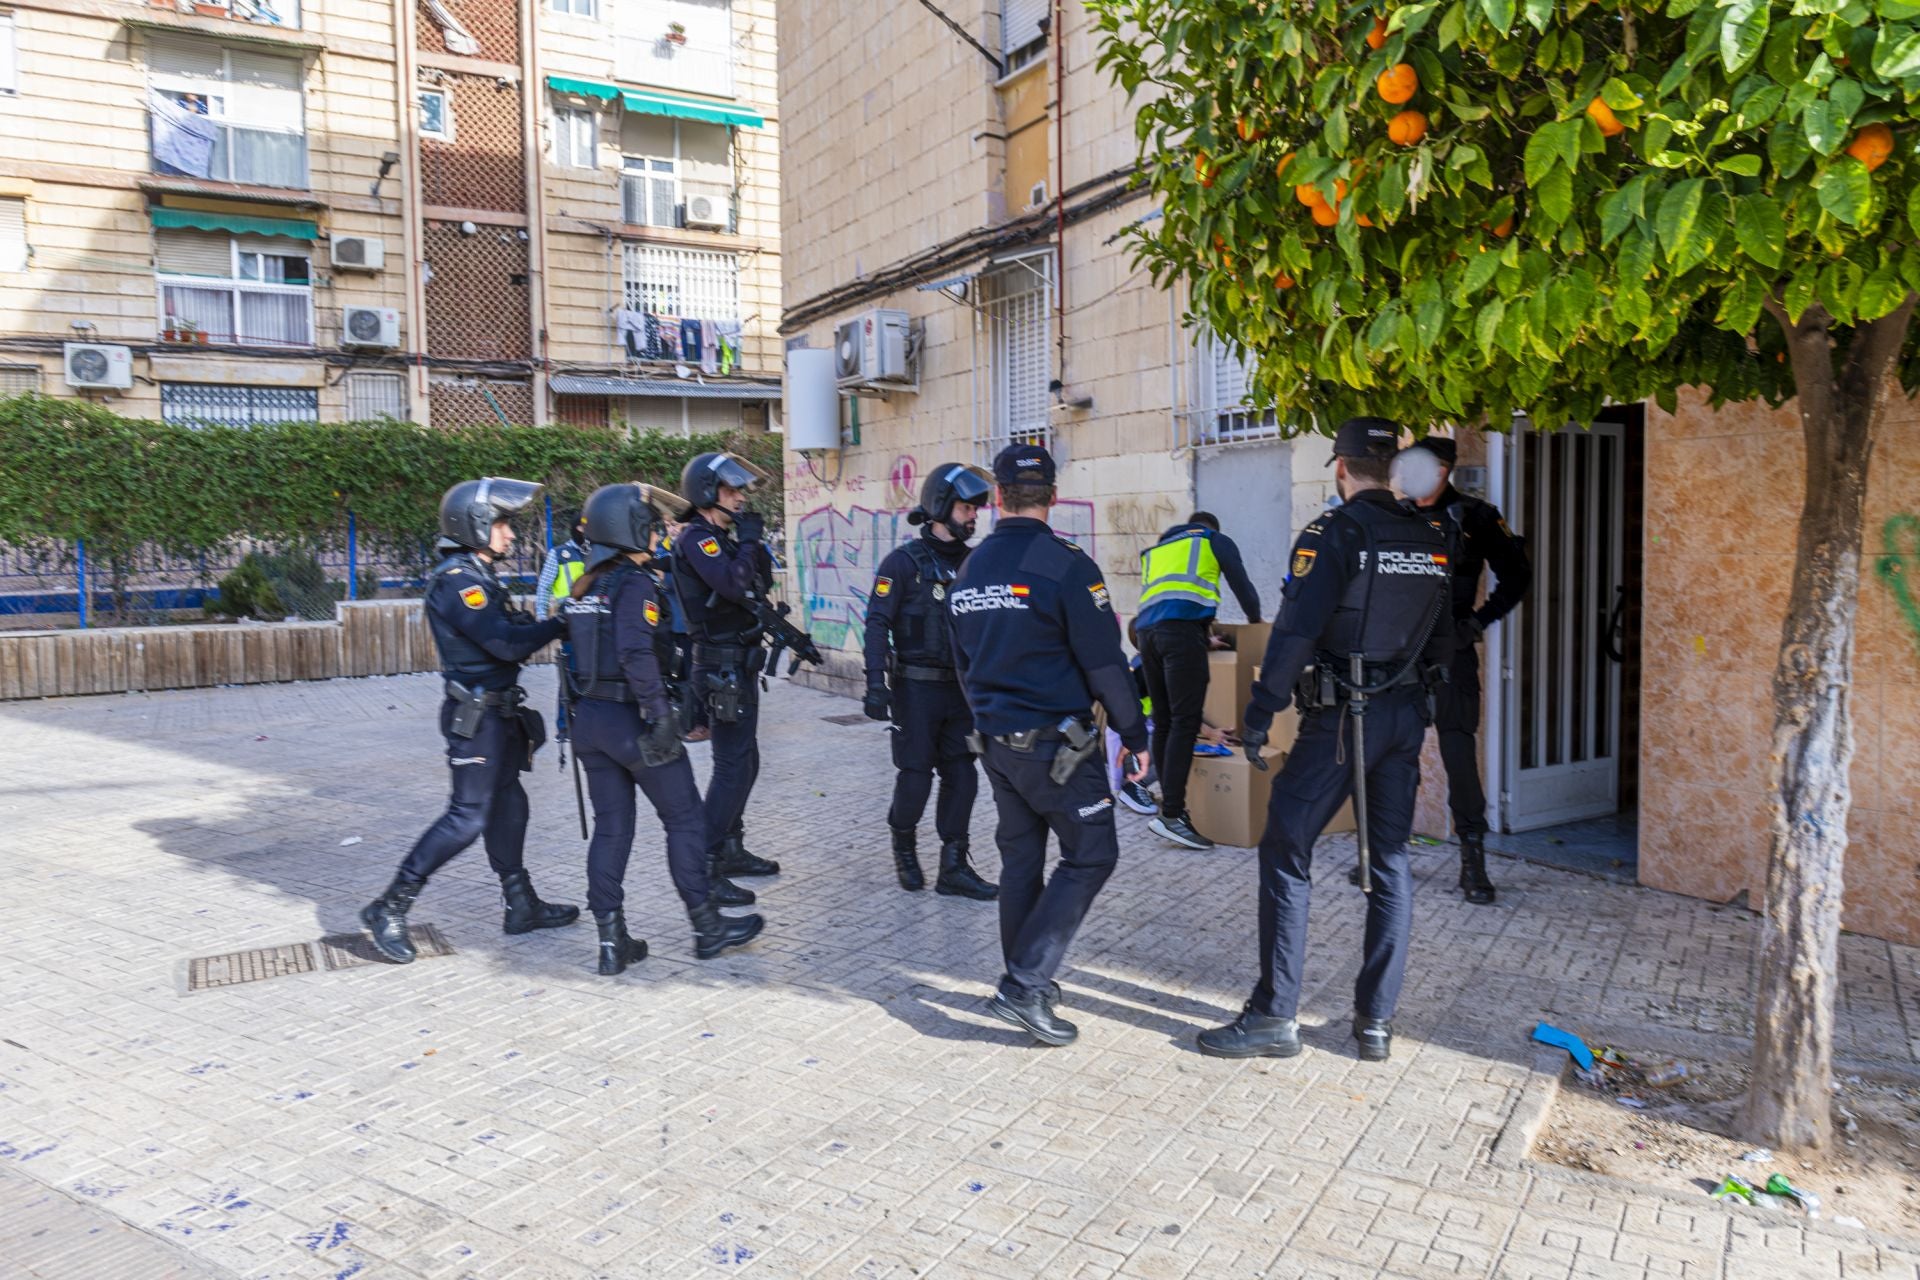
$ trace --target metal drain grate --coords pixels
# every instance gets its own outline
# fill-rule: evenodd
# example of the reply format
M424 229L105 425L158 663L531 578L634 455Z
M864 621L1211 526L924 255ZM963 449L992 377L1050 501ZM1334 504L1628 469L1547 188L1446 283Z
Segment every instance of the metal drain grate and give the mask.
M315 971L316 965L312 947L305 942L250 950L193 959L188 962L187 991L216 989L295 974Z
M328 935L318 943L327 970L333 971L370 964L391 964L374 949L370 940L363 933ZM443 957L454 953L454 949L432 924L409 925L408 934L420 958Z
M855 726L872 723L864 713L854 713L821 717L828 723L844 726Z

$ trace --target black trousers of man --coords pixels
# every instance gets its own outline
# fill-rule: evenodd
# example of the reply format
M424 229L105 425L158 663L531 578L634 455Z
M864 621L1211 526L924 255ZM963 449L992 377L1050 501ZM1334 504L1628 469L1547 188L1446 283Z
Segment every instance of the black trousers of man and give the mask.
M593 834L587 850L588 900L590 910L600 915L623 909L623 883L636 832L636 786L643 792L665 830L667 859L674 887L689 908L705 904L710 890L706 861L707 832L702 802L688 757L684 753L667 765L649 766L641 760L638 739L644 729L636 707L596 698L583 698L575 705L574 746L586 777L593 810Z
M729 835L741 832L745 809L760 768L760 755L757 737L759 710L759 678L754 664L749 663L737 670L737 718L725 722L708 706L713 766L705 802L707 851L716 856ZM704 703L709 685L708 674L717 669L696 665L692 677ZM764 655L764 650L754 649L753 654Z
M529 740L517 712L488 707L471 739L455 737L451 731L456 702L449 698L442 703L440 720L452 781L451 799L444 814L421 836L400 867L401 875L423 882L441 866L481 837L493 871L500 876L522 870L525 833L529 817L529 803L518 775L531 766Z
M1452 662L1450 681L1437 689L1435 726L1439 749L1447 777L1449 806L1457 836L1483 836L1490 830L1486 818L1486 800L1481 780L1477 740L1481 716L1481 688L1477 647L1467 643L1456 650Z
M1139 631L1142 668L1153 709L1152 758L1157 764L1161 785L1161 811L1169 817L1185 816L1187 786L1209 681L1208 641L1210 626L1206 620L1167 620Z
M890 829L914 830L924 813L937 771L941 781L935 814L936 831L943 844L968 841L971 813L978 793L978 777L966 737L974 729L971 711L958 680L923 680L902 676L894 681L892 754L897 773L888 822Z
M1118 850L1113 801L1099 752L1080 763L1063 786L1054 784L1048 775L1060 740L1039 740L1030 751L1020 752L990 737L984 761L998 812L996 837L1001 859L999 914L1005 968L999 990L1011 999L1023 999L1048 989L1071 940L1117 862ZM1062 854L1051 878L1044 876L1048 831L1057 836Z
M1352 792L1351 717L1343 707L1309 713L1273 784L1266 826L1259 847L1260 892L1258 917L1262 975L1251 999L1254 1012L1276 1017L1296 1017L1304 978L1313 843ZM1400 994L1410 937L1413 880L1406 843L1410 836L1419 777L1419 756L1426 729L1424 695L1416 686L1371 699L1365 718L1367 804L1373 891L1368 897L1361 968L1355 983L1354 1011L1363 1018L1392 1018Z

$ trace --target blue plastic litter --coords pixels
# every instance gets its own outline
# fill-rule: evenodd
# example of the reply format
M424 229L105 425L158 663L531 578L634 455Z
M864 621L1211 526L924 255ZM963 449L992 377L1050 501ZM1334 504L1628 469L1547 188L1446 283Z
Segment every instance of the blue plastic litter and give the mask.
M1534 1041L1565 1049L1583 1070L1594 1070L1595 1056L1579 1037L1570 1032L1544 1022L1539 1022L1531 1035Z
M1193 756L1224 757L1233 755L1232 749L1223 745L1200 743L1193 748Z

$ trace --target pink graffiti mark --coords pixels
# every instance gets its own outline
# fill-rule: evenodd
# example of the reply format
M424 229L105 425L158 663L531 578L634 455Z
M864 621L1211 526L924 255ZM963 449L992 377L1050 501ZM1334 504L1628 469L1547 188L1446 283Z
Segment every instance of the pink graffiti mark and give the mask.
M904 454L895 458L889 471L890 495L893 502L899 506L910 508L917 502L917 462L913 456Z

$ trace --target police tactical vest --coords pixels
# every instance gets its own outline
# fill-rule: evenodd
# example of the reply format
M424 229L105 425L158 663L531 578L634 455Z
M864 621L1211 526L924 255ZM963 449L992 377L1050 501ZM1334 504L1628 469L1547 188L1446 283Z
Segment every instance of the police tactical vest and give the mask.
M636 570L630 563L617 565L595 582L593 589L577 598L568 598L558 608L567 625L569 641L568 686L573 695L626 703L634 700L621 667L612 600L623 581Z
M913 590L905 593L899 610L900 622L895 651L900 661L919 666L953 668L951 625L946 599L958 574L958 563L948 563L922 539L906 544L903 548L915 566L917 577Z
M1436 606L1449 592L1451 575L1446 541L1424 517L1371 502L1352 502L1342 505L1329 519L1345 519L1359 525L1361 533L1360 569L1349 582L1322 638L1322 647L1341 659L1359 651L1370 664L1403 663L1423 641Z
M1142 552L1142 588L1139 599L1140 609L1161 601L1182 600L1217 609L1220 598L1218 586L1219 566L1210 538L1204 530L1186 530Z
M696 640L715 645L749 645L758 641L761 629L751 609L711 592L693 565L695 558L707 556L702 546L710 540L716 545L718 556L729 559L742 553L740 546L722 532L697 517L683 528L673 547L673 584L689 630Z
M498 659L442 619L436 611L429 609L427 614L446 677L464 684L480 679L499 676L518 677L519 663ZM486 592L486 608L506 608L512 603L507 589L494 575L490 567L474 552L462 551L448 556L433 568L428 581L428 594L445 593L457 594L477 587Z

